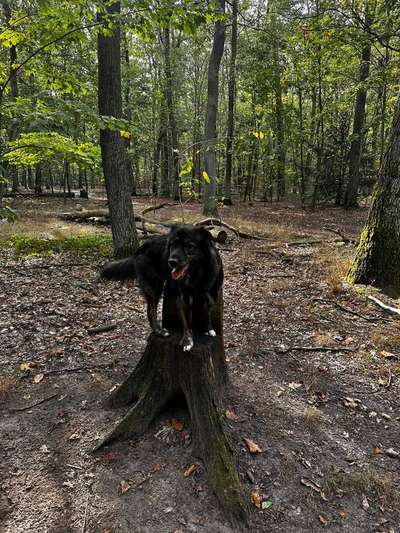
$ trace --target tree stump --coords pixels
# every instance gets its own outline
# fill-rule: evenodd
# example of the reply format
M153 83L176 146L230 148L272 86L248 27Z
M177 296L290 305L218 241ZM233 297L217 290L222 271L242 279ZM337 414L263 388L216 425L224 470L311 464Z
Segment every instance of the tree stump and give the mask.
M201 459L205 466L210 485L223 507L228 517L237 528L241 528L247 524L247 500L238 472L230 438L227 432L222 401L228 380L224 351L222 331L222 293L212 313L212 325L218 336L212 337L204 335L202 309L194 304L193 314L194 336L194 348L189 352L184 352L179 344L181 334L173 290L167 285L164 292L163 311L163 326L170 330L171 336L162 338L151 333L144 352L137 366L127 378L109 397L108 402L111 407L119 407L132 404L127 413L111 432L107 435L97 448L98 449L116 440L137 437L143 433L169 400L183 394L191 416L192 428L193 453Z

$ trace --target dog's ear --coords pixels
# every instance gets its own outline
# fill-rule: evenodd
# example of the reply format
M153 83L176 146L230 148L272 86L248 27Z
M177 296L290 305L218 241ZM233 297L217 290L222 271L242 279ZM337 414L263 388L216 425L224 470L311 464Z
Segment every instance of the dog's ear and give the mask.
M213 238L211 234L207 229L202 226L201 226L200 230L203 236L211 242L213 242Z

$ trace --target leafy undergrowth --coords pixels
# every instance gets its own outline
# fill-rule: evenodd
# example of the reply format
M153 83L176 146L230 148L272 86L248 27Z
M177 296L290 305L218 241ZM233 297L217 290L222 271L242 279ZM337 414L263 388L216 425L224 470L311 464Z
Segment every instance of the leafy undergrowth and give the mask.
M350 244L339 248L337 243L274 247L278 240L306 234L310 240L332 240L332 235L320 233L329 220L354 239L367 213L361 211L323 210L308 214L283 204L259 208L225 208L223 215L228 224L248 219L247 230L261 233L264 220L266 241L244 241L232 236L221 252L225 266L224 304L224 335L227 361L232 384L226 395L225 414L251 510L251 529L256 533L307 533L311 531L396 532L399 521L399 365L398 322L343 282L346 263L354 251ZM207 483L207 475L191 449L191 418L183 405L175 405L155 419L153 426L140 438L116 444L95 455L90 450L126 410L108 411L102 402L112 388L126 376L141 357L149 331L144 303L135 284L101 281L97 273L104 260L95 247L76 261L76 254L65 248L50 255L17 259L11 249L1 249L0 349L0 446L2 450L0 505L5 533L75 532L148 533L192 532L233 533ZM179 215L172 209L157 215L169 220ZM102 332L89 334L92 327L112 325ZM193 216L200 217L198 206L193 206ZM287 234L278 227L290 228Z
M111 255L112 249L112 240L109 235L91 234L83 234L71 237L59 236L50 236L46 238L40 238L24 235L11 235L10 240L0 242L0 247L5 248L11 248L15 251L16 257L21 258L48 255L53 253L70 252L74 252L79 253L91 251L99 254L105 256Z

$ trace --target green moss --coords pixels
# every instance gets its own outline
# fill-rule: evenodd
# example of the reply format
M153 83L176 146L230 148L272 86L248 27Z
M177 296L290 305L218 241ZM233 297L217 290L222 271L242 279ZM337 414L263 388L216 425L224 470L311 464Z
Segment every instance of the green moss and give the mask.
M111 236L107 235L89 234L65 238L61 237L53 238L39 238L23 235L13 235L10 240L6 241L0 242L0 247L10 247L14 248L17 257L24 257L45 256L53 253L70 252L80 253L88 251L93 251L105 256L111 255L112 249L112 241Z

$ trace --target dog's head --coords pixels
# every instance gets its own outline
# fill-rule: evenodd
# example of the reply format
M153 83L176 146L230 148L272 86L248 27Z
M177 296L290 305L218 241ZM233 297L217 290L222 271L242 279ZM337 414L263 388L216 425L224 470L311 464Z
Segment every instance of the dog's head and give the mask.
M168 238L168 265L170 269L172 278L176 281L184 279L188 273L192 265L207 258L212 246L212 236L205 228L187 225L175 226L171 231Z

